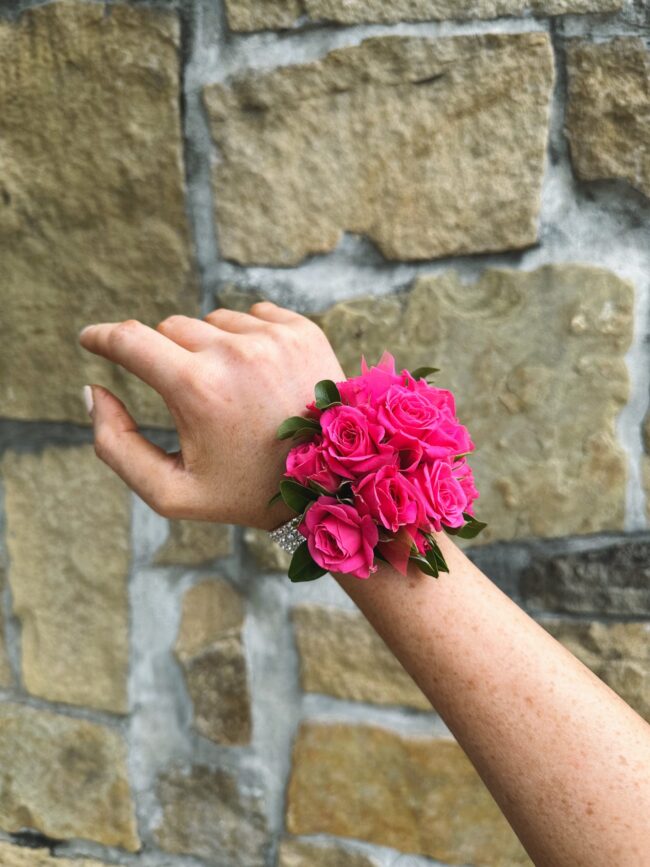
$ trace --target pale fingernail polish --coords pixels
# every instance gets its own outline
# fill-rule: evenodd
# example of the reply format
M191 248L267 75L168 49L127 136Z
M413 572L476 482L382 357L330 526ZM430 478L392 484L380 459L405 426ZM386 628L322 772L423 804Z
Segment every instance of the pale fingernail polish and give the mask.
M93 412L94 406L94 401L92 387L86 384L83 388L83 395L84 401L88 412L91 417Z

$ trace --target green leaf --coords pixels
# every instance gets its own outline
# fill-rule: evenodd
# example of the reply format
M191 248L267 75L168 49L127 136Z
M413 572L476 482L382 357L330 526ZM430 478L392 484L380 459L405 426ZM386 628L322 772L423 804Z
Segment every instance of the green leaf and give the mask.
M454 461L457 461L470 454L472 453L470 452L465 452L467 453L462 453L457 455L454 457Z
M449 569L440 549L435 541L427 551L426 550L425 556L427 560L433 567L439 571L449 572Z
M298 546L293 555L288 570L288 576L292 582L302 582L315 580L328 572L317 564L312 558L308 549L307 541L306 540Z
M411 372L411 376L415 379L424 379L431 374L439 372L440 369L432 367L422 366Z
M314 419L298 416L286 418L277 429L276 436L279 439L286 439L300 432L306 432L313 433L320 430L320 423Z
M419 555L411 555L408 560L415 563L422 572L433 577L438 577L438 570L424 557L418 554Z
M309 488L304 486L293 480L284 480L280 482L280 490L282 498L287 505L297 513L302 513L306 506L314 500L318 499L318 494Z
M282 500L282 495L280 491L278 491L272 496L268 502L268 507L272 506L275 502L280 500L281 498Z
M462 514L466 518L467 522L460 530L458 534L461 538L470 539L475 538L487 525L487 523L479 521L473 517L466 513Z
M340 394L336 385L332 380L322 380L317 383L315 387L315 405L320 409L325 409L334 404L340 404L342 403Z
M308 486L310 486L312 490L316 491L320 496L320 494L329 496L333 496L333 494L318 483L312 479L308 479Z

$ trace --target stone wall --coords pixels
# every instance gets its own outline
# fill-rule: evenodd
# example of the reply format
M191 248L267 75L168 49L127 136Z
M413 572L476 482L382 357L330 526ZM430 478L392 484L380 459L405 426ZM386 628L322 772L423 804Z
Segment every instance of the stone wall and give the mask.
M81 352L75 335L88 322L136 317L153 324L175 310L195 315L219 305L242 309L264 297L312 316L324 327L349 375L388 347L402 366L437 365L478 445L473 461L481 495L477 508L490 527L467 551L480 567L644 716L650 720L650 53L650 3L636 0L169 0L104 5L82 0L5 0L0 11L0 251L3 332L0 342L0 863L9 867L276 867L413 867L438 864L502 867L530 863L471 766L415 684L329 576L306 586L289 583L286 556L254 529L166 521L145 507L96 459L80 390L85 382L102 382L125 398L151 437L167 448L175 443L165 406L125 373Z

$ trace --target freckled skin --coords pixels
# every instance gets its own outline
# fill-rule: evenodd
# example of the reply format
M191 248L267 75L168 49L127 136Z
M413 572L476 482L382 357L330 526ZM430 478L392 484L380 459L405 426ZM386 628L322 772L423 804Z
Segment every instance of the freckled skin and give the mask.
M383 561L368 581L337 573L333 576L358 606L455 735L538 867L649 867L650 858L650 727L620 698L501 591L443 534L435 534L451 572L433 580L412 566L407 579ZM181 450L171 457L142 437L124 405L105 389L94 385L92 417L97 454L154 509L166 517L195 519L271 529L294 515L284 504L266 505L279 484L290 442L275 439L276 428L288 415L302 415L317 380L345 378L325 333L310 320L270 302L260 302L244 314L219 308L201 321L181 316L168 318L153 330L135 321L92 325L79 338L84 348L120 364L155 388L164 397L177 425Z

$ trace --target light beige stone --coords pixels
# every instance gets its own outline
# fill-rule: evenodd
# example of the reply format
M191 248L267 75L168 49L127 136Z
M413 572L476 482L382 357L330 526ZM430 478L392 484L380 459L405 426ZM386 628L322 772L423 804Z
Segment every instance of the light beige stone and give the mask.
M332 251L345 231L367 235L388 259L417 259L527 247L536 241L540 189L545 157L553 67L551 47L547 33L483 34L434 39L391 35L366 39L356 46L339 48L311 63L282 67L270 72L250 71L231 83L207 87L205 100L220 158L214 165L215 208L222 256L243 264L294 265L308 255Z
M22 672L25 688L34 695L47 699L122 713L128 710L126 685L129 647L129 614L127 580L129 565L129 493L127 487L96 457L92 446L47 449L39 454L18 454L7 451L0 465L4 477L10 581L14 612L21 624Z
M226 862L244 867L265 867L265 856L269 842L267 821L265 816L263 799L257 791L244 791L233 776L223 770L214 770L201 766L194 766L186 772L175 768L162 777L158 786L158 795L163 811L162 821L155 833L157 842L163 850L176 854L187 854L206 859L210 864L220 865Z
M5 580L5 569L3 563L0 561L0 687L8 687L12 685L13 679L6 648L4 630L3 591ZM0 552L0 558L3 556Z
M391 3L380 0L225 0L230 28L239 31L251 31L263 29L284 29L293 27L306 17L307 21L329 21L346 24L366 22L393 23L404 20L487 19L505 16L532 14L538 16L589 13L601 13L617 11L622 7L623 0L529 0L437 0L401 0Z
M242 598L228 582L222 579L206 580L185 593L181 622L175 648L176 655L183 668L187 687L194 705L194 725L199 733L220 744L239 745L251 743L252 721L246 661L241 631L244 618L244 607Z
M415 853L454 864L471 864L475 867L506 867L531 863L516 837L466 756L455 742L427 737L410 738L370 725L303 723L294 745L287 806L287 830L293 834L330 834L392 847L406 853Z
M549 265L528 271L488 267L477 281L463 283L455 270L418 278L409 292L382 298L366 296L337 304L312 318L323 326L347 375L359 375L362 352L370 364L376 363L385 348L394 355L398 369L429 365L440 368L435 385L453 390L459 417L469 430L476 447L469 459L481 495L475 503L475 514L489 525L471 544L534 536L548 537L624 529L626 458L616 439L615 421L629 394L629 379L624 357L632 337L634 286L608 270L581 264Z
M540 624L566 647L616 692L642 716L650 723L650 623L609 623L551 620L543 620Z
M369 702L384 705L402 705L432 711L431 704L366 619L357 612L304 603L293 608L291 613L300 660L301 684L304 691L328 694L344 699Z
M165 542L156 554L154 559L155 565L180 565L197 566L208 562L218 557L228 556L233 551L233 533L232 526L223 524L185 520L170 521L169 535Z
M272 541L266 531L258 528L246 528L244 532L244 540L247 547L252 554L258 567L262 570L273 572L287 572L291 561L291 555L285 551L276 543Z
M17 704L0 703L0 829L11 834L29 828L56 839L82 838L135 852L139 847L135 815L127 775L125 743L117 732L91 722Z
M570 39L567 47L568 101L565 130L570 143L571 160L578 176L586 180L621 178L650 197L650 55L641 37L617 37L608 42L594 43Z
M179 25L175 12L117 4L107 11L101 3L59 2L26 11L14 21L0 21L0 115L2 119L2 160L0 167L0 258L2 262L3 336L0 346L0 415L15 418L90 422L79 392L84 382L99 382L121 394L140 423L170 426L169 415L158 395L124 370L82 350L76 339L80 328L88 323L136 318L153 325L172 312L196 313L198 300L185 207L180 114Z
M17 846L6 843L0 842L0 863L5 867L108 867L105 862L101 862L84 858L76 858L70 859L50 856L48 849Z
M291 839L283 839L280 844L278 856L278 867L378 867L378 862L362 853L346 848L339 844L316 844L306 841Z

